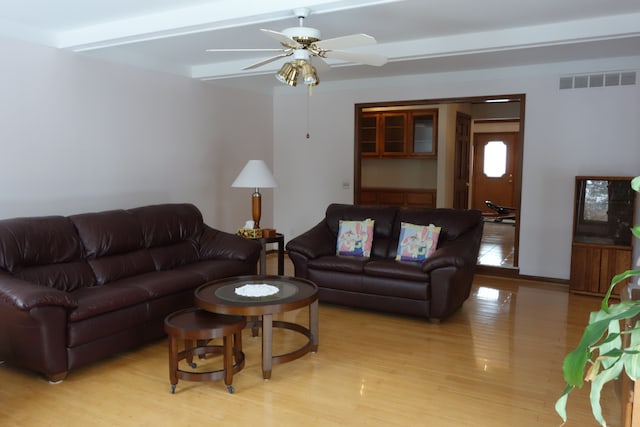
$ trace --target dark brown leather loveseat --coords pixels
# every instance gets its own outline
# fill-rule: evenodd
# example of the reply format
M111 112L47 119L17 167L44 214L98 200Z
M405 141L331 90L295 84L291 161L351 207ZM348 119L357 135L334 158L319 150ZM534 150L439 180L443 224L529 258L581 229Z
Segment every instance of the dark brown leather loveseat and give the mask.
M319 301L363 308L425 317L436 322L448 316L458 309L469 296L481 241L483 222L481 212L474 210L434 209L418 209L332 204L327 208L325 218L311 229L288 242L286 246L288 254L294 265L296 276L311 280L319 286ZM423 262L407 262L395 260L401 226L401 222L422 225L433 224L442 227L436 251ZM340 220L364 220L369 218L375 220L371 257L336 256L336 246Z
M163 204L132 209L80 214L66 217L55 216L9 219L0 221L0 360L42 373L51 381L63 380L69 371L124 350L164 336L163 322L166 315L178 309L193 306L193 293L196 287L210 280L236 275L255 274L261 247L257 242L211 228L204 223L200 211L192 204Z

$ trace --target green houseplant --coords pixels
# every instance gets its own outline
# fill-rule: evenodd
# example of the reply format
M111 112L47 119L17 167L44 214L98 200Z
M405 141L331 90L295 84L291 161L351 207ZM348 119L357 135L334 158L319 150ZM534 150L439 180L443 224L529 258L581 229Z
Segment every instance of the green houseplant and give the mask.
M624 371L634 382L640 375L640 321L630 330L621 330L620 321L634 318L640 314L640 300L623 300L617 303L609 303L610 297L616 285L633 276L640 276L640 269L630 269L613 277L608 291L603 299L600 310L591 313L588 322L578 346L565 357L563 364L563 374L567 385L555 406L556 411L566 423L567 417L566 406L569 393L577 387L582 387L585 380L591 382L590 399L593 416L603 426L607 425L603 417L600 399L602 388L606 383L617 378ZM631 185L634 191L640 192L640 175L632 180ZM636 238L640 238L640 225L635 225L631 231ZM629 334L629 345L623 349L622 334Z

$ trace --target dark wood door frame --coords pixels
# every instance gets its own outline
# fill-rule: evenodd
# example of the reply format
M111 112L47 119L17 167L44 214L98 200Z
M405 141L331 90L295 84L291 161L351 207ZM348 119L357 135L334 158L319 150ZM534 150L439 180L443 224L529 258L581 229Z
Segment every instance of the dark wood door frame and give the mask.
M358 143L358 136L356 131L359 127L359 120L361 113L364 108L395 106L429 106L441 104L445 104L458 103L462 104L469 103L479 103L499 99L507 99L520 102L520 114L519 119L520 123L519 144L520 149L516 158L517 172L513 177L515 190L514 201L514 205L517 209L517 213L514 248L514 266L518 265L519 253L519 238L521 203L522 175L524 149L525 115L526 94L508 94L506 95L499 95L435 99L395 101L370 103L355 104L354 112L355 116L354 139L354 171L353 200L356 200L356 195L360 193L361 185L361 158ZM482 267L479 272L495 272L499 274L503 268L497 267ZM504 274L513 275L513 271L509 271ZM515 273L517 276L517 268L516 266Z

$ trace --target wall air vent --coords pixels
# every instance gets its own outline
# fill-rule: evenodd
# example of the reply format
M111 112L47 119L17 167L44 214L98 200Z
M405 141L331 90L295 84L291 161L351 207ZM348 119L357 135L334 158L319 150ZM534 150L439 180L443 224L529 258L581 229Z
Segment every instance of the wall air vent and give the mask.
M629 71L625 72L614 72L585 74L570 76L560 77L559 84L559 89L599 88L613 86L635 85L637 80L635 71Z

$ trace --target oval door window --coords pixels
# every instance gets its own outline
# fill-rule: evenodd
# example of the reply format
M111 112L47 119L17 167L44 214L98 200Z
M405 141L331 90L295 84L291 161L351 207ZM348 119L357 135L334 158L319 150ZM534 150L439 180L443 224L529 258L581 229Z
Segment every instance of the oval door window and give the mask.
M483 169L484 173L487 177L502 177L506 171L507 149L506 145L503 141L493 140L495 141L490 141L485 145L484 152L484 165Z

